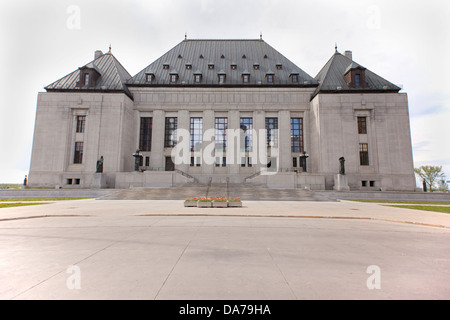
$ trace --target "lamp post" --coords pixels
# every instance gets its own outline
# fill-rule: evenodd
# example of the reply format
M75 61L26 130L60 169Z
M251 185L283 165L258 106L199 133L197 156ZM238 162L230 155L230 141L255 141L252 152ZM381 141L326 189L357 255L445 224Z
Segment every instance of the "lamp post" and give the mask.
M305 152L307 151L303 151L303 153L300 157L300 165L303 169L303 172L307 172L307 170L306 159L310 156Z
M140 150L138 148L135 153L134 152L133 157L135 157L135 169L134 169L135 171L139 171L140 159L142 158L142 154L140 154Z

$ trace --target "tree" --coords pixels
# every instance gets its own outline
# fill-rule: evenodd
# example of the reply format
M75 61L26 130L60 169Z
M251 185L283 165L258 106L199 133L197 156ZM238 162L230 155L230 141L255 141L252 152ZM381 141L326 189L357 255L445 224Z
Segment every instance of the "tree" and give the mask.
M439 180L440 180L444 179L445 175L442 171L442 166L437 166L425 165L418 168L414 168L414 172L421 178L423 182L425 182L427 186L432 193L433 190L433 186L435 186Z

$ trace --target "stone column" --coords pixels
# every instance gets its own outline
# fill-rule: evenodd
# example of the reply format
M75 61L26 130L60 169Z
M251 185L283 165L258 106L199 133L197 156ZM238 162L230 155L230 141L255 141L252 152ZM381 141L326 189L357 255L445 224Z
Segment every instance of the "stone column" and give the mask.
M283 110L279 112L278 118L279 142L279 149L278 168L283 169L290 168L291 160L291 147L290 124L290 112Z
M205 134L206 130L211 129L215 130L214 129L215 119L215 114L213 110L204 110L203 113L203 135L202 152L204 152L205 148L212 142L208 141L205 142ZM202 158L202 173L205 174L212 175L214 171L214 163L210 164L207 164ZM211 146L207 148L209 151L212 146Z
M262 167L266 167L267 158L266 135L262 134L261 130L265 129L265 112L259 110L253 112L253 127L254 131L253 142L253 164L254 172L260 171ZM260 150L261 146L264 149Z
M231 174L239 174L240 162L240 148L237 147L239 143L238 141L240 138L240 130L238 135L236 134L237 138L233 135L227 134L227 162L228 172ZM237 133L240 128L240 115L238 110L230 110L228 113L228 129L231 129L233 133Z
M162 170L163 171L165 167L164 150L164 138L165 116L165 112L162 110L153 110L152 129L152 140L150 160L150 167L154 169Z
M187 110L179 110L178 113L178 120L177 118L178 127L177 127L181 132L181 130L185 130L189 133L190 131L190 118L189 111ZM176 165L176 168L185 172L187 172L189 168L190 163L182 163L184 164ZM188 140L187 144L186 142L181 142L187 145L187 150L183 150L183 152L188 152L188 157L185 158L190 161L190 143ZM186 138L189 140L191 135L187 134ZM181 137L177 137L178 140Z

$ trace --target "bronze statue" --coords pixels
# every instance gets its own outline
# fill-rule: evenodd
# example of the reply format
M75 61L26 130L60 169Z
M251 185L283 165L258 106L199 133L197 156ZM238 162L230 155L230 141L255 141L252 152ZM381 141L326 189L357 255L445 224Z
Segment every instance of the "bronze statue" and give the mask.
M344 157L340 157L339 160L340 165L339 166L339 174L345 175L345 159Z
M103 171L103 156L101 156L99 160L97 162L96 169L96 173L102 173Z

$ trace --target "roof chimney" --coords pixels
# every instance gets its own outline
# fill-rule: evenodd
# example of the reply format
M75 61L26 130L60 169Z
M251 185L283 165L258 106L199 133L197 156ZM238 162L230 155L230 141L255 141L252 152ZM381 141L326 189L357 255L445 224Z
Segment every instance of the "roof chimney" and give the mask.
M94 59L96 59L102 56L103 54L104 53L100 50L96 50L95 52Z
M348 50L345 51L345 56L350 59L352 60L352 51Z

